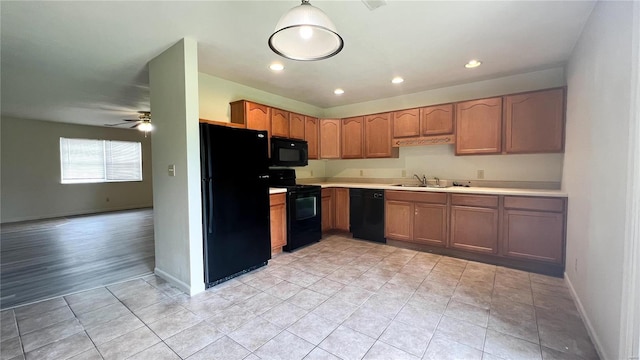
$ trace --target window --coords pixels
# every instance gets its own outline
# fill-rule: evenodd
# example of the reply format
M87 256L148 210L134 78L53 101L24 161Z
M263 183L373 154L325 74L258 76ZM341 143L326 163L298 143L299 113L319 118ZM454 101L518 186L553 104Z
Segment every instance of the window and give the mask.
M61 183L86 183L107 182L142 181L142 154L140 142L60 138Z

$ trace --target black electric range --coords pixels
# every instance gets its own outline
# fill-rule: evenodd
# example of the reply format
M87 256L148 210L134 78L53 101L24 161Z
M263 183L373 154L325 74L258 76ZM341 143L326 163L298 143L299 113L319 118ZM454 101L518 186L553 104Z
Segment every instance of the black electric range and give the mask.
M287 244L283 248L284 251L290 252L319 241L322 237L321 228L321 187L317 185L296 184L296 177L294 169L269 169L269 183L270 187L286 188L287 232Z

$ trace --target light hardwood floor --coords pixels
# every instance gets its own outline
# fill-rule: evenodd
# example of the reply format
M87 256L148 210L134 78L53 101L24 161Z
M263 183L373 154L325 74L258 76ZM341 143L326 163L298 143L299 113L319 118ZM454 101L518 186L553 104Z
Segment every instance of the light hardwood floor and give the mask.
M19 305L102 286L152 273L154 268L153 209L139 209L90 215L5 224L0 225L0 308L5 309Z

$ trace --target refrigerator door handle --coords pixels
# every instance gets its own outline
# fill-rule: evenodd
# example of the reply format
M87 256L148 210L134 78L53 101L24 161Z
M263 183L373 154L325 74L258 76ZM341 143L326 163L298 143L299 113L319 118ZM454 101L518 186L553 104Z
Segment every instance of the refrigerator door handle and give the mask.
M213 197L213 180L210 179L207 181L208 185L208 213L209 217L208 222L208 233L212 233L213 231L214 214Z

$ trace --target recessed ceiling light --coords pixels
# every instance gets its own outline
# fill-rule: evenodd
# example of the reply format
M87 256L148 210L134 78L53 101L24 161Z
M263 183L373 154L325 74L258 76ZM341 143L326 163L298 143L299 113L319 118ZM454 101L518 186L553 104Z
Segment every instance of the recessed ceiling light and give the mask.
M404 80L403 78L398 76L399 77L395 77L392 79L392 83L395 84L399 84L403 82Z
M338 88L334 90L334 94L336 95L340 95L344 94L344 90L340 88Z
M270 65L270 69L274 71L281 71L285 68L284 67L282 64L278 63L274 63Z
M482 63L481 61L474 59L472 59L466 64L465 65L466 68L475 68L481 65Z

